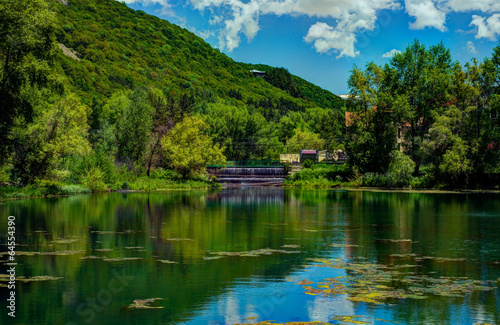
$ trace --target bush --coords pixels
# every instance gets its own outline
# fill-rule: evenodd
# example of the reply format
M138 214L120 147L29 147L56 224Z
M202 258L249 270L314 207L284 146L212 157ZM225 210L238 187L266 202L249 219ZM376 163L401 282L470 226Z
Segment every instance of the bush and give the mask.
M310 160L311 159L306 159L303 163L303 167L306 168L310 168L314 165L314 161Z
M384 174L370 173L365 173L362 177L362 185L368 187L387 187L391 185L391 178Z
M388 176L390 180L391 185L399 187L405 186L410 184L411 176L415 168L415 164L410 157L403 153L399 151L393 151L392 155L392 159L389 165Z
M107 187L104 181L104 177L105 177L104 173L101 171L99 167L92 167L88 170L87 170L83 180L83 184L87 187L93 192L102 192L107 190Z

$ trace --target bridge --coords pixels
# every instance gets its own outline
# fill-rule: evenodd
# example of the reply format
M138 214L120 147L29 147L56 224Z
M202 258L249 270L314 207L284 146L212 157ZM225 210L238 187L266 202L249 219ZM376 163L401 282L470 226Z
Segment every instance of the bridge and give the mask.
M277 160L243 160L239 161L228 161L226 165L211 165L207 166L208 173L216 177L217 177L217 182L225 184L256 185L279 185L283 183L287 175L287 169Z

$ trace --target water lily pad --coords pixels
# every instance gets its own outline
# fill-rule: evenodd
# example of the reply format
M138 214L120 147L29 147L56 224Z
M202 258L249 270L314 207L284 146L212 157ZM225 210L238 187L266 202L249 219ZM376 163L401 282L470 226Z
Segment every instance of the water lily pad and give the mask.
M133 303L126 307L129 309L162 309L165 307L161 306L153 306L151 305L160 300L166 300L163 298L150 298L146 299L137 299L133 300Z
M135 257L122 257L120 258L104 258L103 261L108 262L113 262L126 261L139 260L143 258Z
M210 254L218 255L220 256L241 257L256 257L262 255L271 255L275 253L289 254L293 254L302 253L299 251L290 251L286 250L276 249L264 248L266 249L261 249L249 251L235 252L210 252Z
M156 260L159 262L166 264L177 264L179 263L174 261L168 260Z

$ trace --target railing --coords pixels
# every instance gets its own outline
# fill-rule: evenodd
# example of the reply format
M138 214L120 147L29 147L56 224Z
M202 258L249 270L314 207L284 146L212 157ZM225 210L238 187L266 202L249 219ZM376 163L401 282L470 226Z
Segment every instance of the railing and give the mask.
M225 165L208 165L205 167L213 167L217 168L226 167L281 167L282 165L279 160L238 160L236 161L227 161Z

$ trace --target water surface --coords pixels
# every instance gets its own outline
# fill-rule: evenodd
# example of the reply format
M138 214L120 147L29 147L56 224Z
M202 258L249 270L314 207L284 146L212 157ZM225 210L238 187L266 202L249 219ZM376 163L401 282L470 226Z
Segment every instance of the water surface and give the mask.
M279 188L245 188L216 191L180 191L149 193L120 193L85 195L45 199L5 201L0 203L2 251L6 251L6 216L12 215L17 218L17 277L51 276L43 281L16 282L16 320L7 316L6 304L2 303L1 324L222 324L253 323L269 320L279 323L305 321L318 321L335 324L349 323L345 316L358 316L349 320L378 324L457 324L500 323L499 283L500 273L500 196L495 194L406 193L331 190L291 190ZM367 269L380 278L392 271L389 287L407 292L415 284L403 285L407 279L427 278L425 299L395 298L373 302L360 300L351 286L376 287L366 276ZM325 294L316 290L325 284L325 279L358 279L337 293ZM129 309L135 299L161 298L146 306L162 308ZM0 287L0 301L6 301L9 290ZM445 283L438 293L435 280ZM394 284L395 270L402 281ZM459 294L453 287L468 289ZM3 261L1 274L8 268Z

